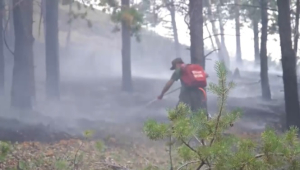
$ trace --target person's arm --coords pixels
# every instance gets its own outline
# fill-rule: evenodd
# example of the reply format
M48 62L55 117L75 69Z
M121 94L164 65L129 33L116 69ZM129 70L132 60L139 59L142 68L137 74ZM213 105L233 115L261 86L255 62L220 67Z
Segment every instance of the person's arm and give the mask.
M172 85L173 85L174 81L173 79L170 79L165 85L160 95L160 97L161 99L168 90L169 90Z
M171 79L167 82L163 89L161 93L158 97L158 99L162 99L164 95L170 88L173 84L174 82L180 79L181 70L179 69L177 69L177 71L176 69L172 75Z

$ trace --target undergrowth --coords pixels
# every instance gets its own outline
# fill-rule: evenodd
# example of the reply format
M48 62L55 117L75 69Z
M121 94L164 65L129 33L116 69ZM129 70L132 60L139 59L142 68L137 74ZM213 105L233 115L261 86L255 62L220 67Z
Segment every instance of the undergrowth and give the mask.
M218 84L211 83L207 89L218 96L218 111L216 116L208 119L204 111L200 111L195 113L191 112L186 105L181 104L175 109L169 111L168 115L170 123L159 123L154 120L148 120L144 126L144 131L151 140L156 140L169 139L168 146L169 144L170 166L171 170L177 169L196 170L204 169L209 170L271 170L278 169L295 170L300 169L300 143L297 137L298 129L293 127L283 134L277 134L275 130L268 129L263 132L259 141L255 141L250 139L241 139L233 135L224 135L225 130L229 129L241 115L241 111L239 109L232 111L226 111L226 101L229 91L236 85L232 82L227 83L226 77L227 73L225 65L219 62L214 66L218 76ZM171 152L176 149L176 154Z
M26 155L26 150L17 143L15 143L0 141L0 169L13 170L33 170L42 169L67 170L74 170L83 168L89 166L84 164L86 160L87 153L85 152L84 143L89 141L93 135L93 131L84 131L85 140L82 141L78 140L73 141L78 142L75 149L75 152L67 152L65 151L61 154L57 154L53 151L54 147L47 151L41 154L33 155L36 153L31 153L33 156ZM97 156L101 157L105 147L102 141L95 142L93 147L97 152ZM41 146L37 145L33 147L37 150L41 150ZM66 148L66 145L61 146Z
M226 111L226 100L230 90L235 87L233 82L227 83L226 76L227 72L223 63L217 62L215 67L218 77L218 84L210 84L208 89L218 96L218 111L215 116L208 119L205 111L200 111L195 113L191 112L186 105L181 104L175 109L169 111L169 123L159 123L154 120L146 121L144 127L144 131L151 140L159 140L168 139L169 153L170 163L168 168L159 166L149 164L145 170L164 170L168 169L175 170L252 170L272 170L277 169L296 170L300 169L300 143L297 137L298 129L293 127L283 134L277 134L275 130L268 129L263 132L259 141L255 141L250 139L242 139L232 135L224 135L225 130L229 129L241 115L241 110ZM84 146L84 141L75 141L76 145L72 146L72 152L68 152L66 144L60 147L64 149L61 154L55 154L51 145L45 152L33 153L27 151L28 159L23 154L24 148L19 148L20 145L2 141L0 144L0 169L13 170L29 170L48 169L61 170L100 169L127 170L129 169L105 162L102 158L108 158L104 151L106 148L101 141L93 143L93 146ZM93 135L93 131L85 131L86 141L90 142L90 140ZM38 150L42 148L37 145L32 147Z

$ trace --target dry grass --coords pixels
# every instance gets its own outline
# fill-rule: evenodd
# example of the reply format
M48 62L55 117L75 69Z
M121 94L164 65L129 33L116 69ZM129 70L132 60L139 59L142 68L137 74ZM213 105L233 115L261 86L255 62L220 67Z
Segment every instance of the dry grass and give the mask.
M55 169L59 161L63 161L70 167L77 169L87 169L91 170L98 169L119 169L123 168L134 169L142 169L151 166L162 166L167 165L167 157L162 149L143 146L144 145L135 145L125 148L121 146L106 147L101 151L98 150L97 143L96 141L85 141L72 139L74 140L63 140L54 144L44 144L36 142L26 142L14 145L14 151L7 157L9 158L0 164L0 169L16 168L20 162L26 162L31 164L33 169ZM116 141L112 138L109 145L111 145Z

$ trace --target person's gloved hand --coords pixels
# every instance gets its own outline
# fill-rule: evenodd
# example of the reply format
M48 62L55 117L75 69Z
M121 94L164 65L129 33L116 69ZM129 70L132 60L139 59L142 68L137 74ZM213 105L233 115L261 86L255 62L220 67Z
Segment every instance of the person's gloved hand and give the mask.
M157 99L160 100L164 97L163 96L162 94L158 96Z

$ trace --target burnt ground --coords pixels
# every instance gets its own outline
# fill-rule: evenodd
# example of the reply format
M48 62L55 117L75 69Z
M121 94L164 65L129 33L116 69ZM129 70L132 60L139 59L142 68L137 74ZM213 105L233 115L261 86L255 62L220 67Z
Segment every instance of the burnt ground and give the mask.
M134 92L129 94L120 91L121 78L89 78L77 80L64 78L61 84L61 102L54 101L50 102L45 100L45 96L42 95L44 91L44 83L37 83L37 101L35 104L34 112L20 111L9 109L7 100L3 100L3 104L0 121L0 140L19 141L30 141L53 142L63 139L72 138L80 138L85 130L95 130L94 138L100 138L104 140L112 137L118 139L122 144L136 142L149 142L142 133L142 126L145 121L150 118L160 121L167 121L167 117L166 108L172 108L177 104L178 91L165 97L163 101L157 101L147 105L152 100L158 95L166 80L151 79L134 77ZM243 116L230 131L234 133L258 133L262 131L266 125L278 125L284 112L283 92L280 92L282 86L276 75L270 76L272 93L274 100L265 102L260 99L260 85L257 80L254 75L250 75L246 77L235 81L238 85L229 96L227 106L228 110L240 107L243 111ZM210 114L214 115L217 110L216 96L208 93L208 105ZM174 88L179 87L177 83Z

